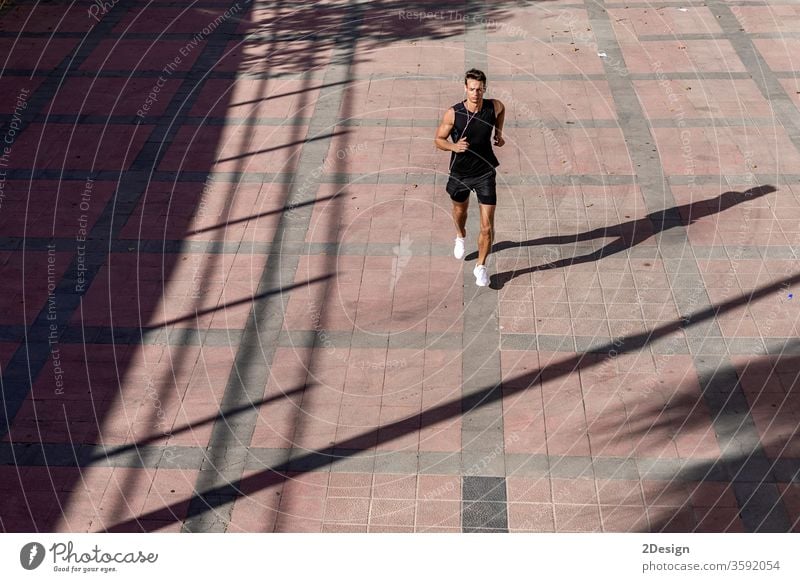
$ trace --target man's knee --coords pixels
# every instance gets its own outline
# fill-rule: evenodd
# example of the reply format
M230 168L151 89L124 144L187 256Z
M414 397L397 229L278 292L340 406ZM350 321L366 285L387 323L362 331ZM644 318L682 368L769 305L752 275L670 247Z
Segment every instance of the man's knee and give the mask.
M482 223L480 229L480 234L483 236L493 237L493 225L490 223Z
M457 203L453 202L453 213L460 216L467 214L468 210L468 202L462 203Z

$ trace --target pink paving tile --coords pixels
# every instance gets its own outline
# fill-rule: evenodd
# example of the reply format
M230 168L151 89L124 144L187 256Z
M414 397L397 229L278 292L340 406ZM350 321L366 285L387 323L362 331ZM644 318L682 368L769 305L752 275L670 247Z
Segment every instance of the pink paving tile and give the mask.
M800 486L796 483L777 483L782 501L787 511L789 517L793 524L792 532L797 532L800 528L800 500Z
M267 257L262 255L243 257L216 255L212 261L204 265L196 261L196 255L191 261L172 256L120 254L113 257L111 265L102 267L95 284L84 299L85 306L94 308L75 315L75 320L94 321L96 325L109 320L111 311L116 325L139 325L143 323L156 327L167 325L181 327L241 327L252 306L253 295L243 283L259 276ZM208 287L202 294L193 281L199 277L198 272L206 279L214 277L233 282L229 291L223 284ZM168 273L168 282L162 282L164 273Z
M324 523L322 529L323 533L367 533L368 529L367 525L331 523Z
M179 183L174 185L164 185L166 193L147 194L126 226L125 232L127 236L145 236L150 234L168 238L188 238L196 240L218 240L258 242L271 240L284 209L286 189L283 185L235 184L206 184L202 187Z
M19 498L12 496L5 499L7 504L18 504L14 507L4 508L4 520L1 529L4 533L14 533L48 531L52 526L51 524L58 519L58 514L53 511L51 507L47 507L47 509L41 509L50 499L46 497L41 500L37 499L33 500L40 508L30 513L27 508L19 505Z
M547 136L538 131L518 136L519 147L504 153L501 159L501 165L506 164L506 171L533 174L541 173L548 174L575 173L587 174L602 173L625 175L633 173L632 163L625 146L621 131L615 128L584 128L582 129L557 129ZM543 153L554 149L559 155L555 156ZM548 145L547 140L558 142L558 146ZM563 151L563 158L559 156Z
M325 506L324 521L330 523L366 524L370 519L370 501L367 499L351 498L328 498Z
M417 475L379 474L374 474L372 497L375 499L413 499L416 497Z
M15 7L7 6L0 24L0 31L5 32L19 31L29 33L54 33L77 32L83 33L87 32L96 24L96 20L91 18L91 14L87 15L87 10L84 5L76 4L65 6L50 6L37 4L32 7L28 7L20 5Z
M325 472L310 472L306 473L290 473L284 483L282 496L285 498L292 497L323 497L328 484L329 474Z
M419 451L444 452L457 453L461 448L461 425L460 421L453 421L449 427L445 429L439 429L435 427L424 428L420 431L419 446Z
M797 59L798 49L800 49L800 40L788 38L781 39L754 39L753 44L764 59L769 67L774 71L793 71L797 69L798 63Z
M748 79L739 79L671 80L663 79L656 81L633 81L637 93L648 118L655 119L672 119L678 124L682 118L731 118L748 119L754 117L772 117L772 110L754 82Z
M690 497L690 503L695 507L716 507L735 508L739 506L732 485L728 483L706 482L699 482L697 483L688 483L687 486Z
M88 495L84 494L71 496L69 503L61 506L64 508L53 520L52 531L74 532L79 533L93 531L94 522L98 522L99 510L99 501L96 495L93 499ZM112 517L107 520L109 524L115 523Z
M206 44L207 40L201 40L196 47L187 48L187 41L179 40L161 40L157 43L147 40L102 40L97 47L86 59L80 68L85 71L160 71L169 66L165 73L190 70Z
M282 42L278 45L270 42L258 41L235 41L228 44L222 56L212 69L219 72L245 72L250 74L267 73L275 74L279 72L290 73L301 73L321 70L328 65L332 51L332 45L305 40Z
M585 43L593 40L594 36L591 32L587 12L581 8L561 8L555 3L552 5L543 6L539 5L515 7L513 14L501 12L487 21L487 39L491 42L504 40L510 37L520 42L530 39L546 43L567 40Z
M322 531L322 519L302 518L280 513L276 521L275 530L276 533L318 533Z
M131 165L152 130L152 126L118 125L106 125L99 132L97 127L86 125L51 124L32 124L14 144L10 153L17 158L20 164L35 164L37 168L81 170L125 170Z
M603 74L603 68L601 60L597 55L597 51L590 46L565 43L553 43L547 44L537 43L495 42L490 44L488 48L489 64L493 73L497 75L520 74L546 75L551 74Z
M373 499L370 506L369 524L379 526L389 526L414 527L416 508L416 502L412 499Z
M432 475L420 474L417 478L418 484L417 499L429 501L461 501L461 476Z
M199 127L185 126L180 129L163 159L159 168L170 170L188 170L207 171L212 168L218 171L253 172L280 172L289 170L296 164L300 146L305 137L305 126L262 126L234 125L225 127L219 126Z
M190 501L194 493L194 486L197 479L197 471L190 470L164 469L158 469L156 473L141 512L143 517L149 520L174 522L181 523L186 517Z
M574 426L571 420L557 417L552 419L553 426L556 427L551 429L549 424L547 430L547 450L549 455L580 456L586 456L590 454L590 443L585 432L578 426Z
M0 93L8 97L0 104L0 114L15 114L15 110L18 116L27 108L28 101L42 82L41 78L30 79L24 76L20 77L5 75L0 80Z
M328 499L339 497L364 498L369 498L371 494L372 479L372 475L368 474L352 473L331 473L327 493Z
M610 90L605 81L569 81L511 82L503 81L492 85L493 90L492 94L503 102L507 110L506 119L512 119L518 122L527 122L552 119L571 120L616 119L616 115ZM509 128L505 134L512 145L516 142L515 135L522 130ZM552 130L545 130L545 136Z
M707 72L744 72L745 68L732 45L726 40L675 40L671 41L621 41L620 44L628 71L634 73Z
M745 31L749 33L783 33L800 32L800 10L797 6L787 5L771 5L769 6L740 6L732 7L732 11Z
M520 532L551 533L555 532L554 511L554 506L550 503L524 503L508 502L508 524L510 532Z
M800 82L795 79L779 79L779 81L784 88L789 97L798 109L800 109Z
M6 196L3 207L5 220L0 219L3 231L9 236L61 236L74 239L79 236L85 238L117 187L115 182L56 181L41 181L29 182L7 181L3 192ZM75 241L76 249L81 241Z
M69 56L73 49L78 43L80 39L36 38L12 38L0 38L0 54L7 55L7 63L13 63L13 69L29 70L27 69L46 70L54 69L63 59Z
M170 76L158 89L155 100L147 102L154 90L155 80L148 78L127 78L79 77L66 79L51 103L44 109L50 114L73 115L77 114L96 115L136 115L140 111L144 112L144 107L148 106L145 117L163 114L181 83L180 79Z
M551 484L550 479L544 477L540 478L518 477L510 476L506 479L508 494L508 499L512 502L537 503L548 503L552 502Z
M556 503L553 507L554 511L555 525L557 532L598 532L602 531L602 525L600 517L599 509L597 505L564 505Z
M269 5L254 6L236 15L239 22L237 33L260 34L272 34L286 30L290 30L301 36L323 33L325 38L339 30L342 22L342 16L337 6L324 4L315 7L303 6L293 7L289 10Z
M224 16L225 11L221 6L205 8L194 8L190 6L175 8L161 8L148 6L142 9L129 11L120 21L114 29L116 34L137 33L149 33L164 34L189 33L204 36L203 29L214 30L227 20Z
M614 506L628 505L629 506L643 506L644 502L639 481L608 479L610 480L597 480L597 486L598 500L601 505Z
M430 526L431 527L423 526L419 526L415 531L423 533L447 533L451 534L462 533L461 528L453 528Z
M355 51L358 56L356 67L360 74L381 73L390 73L394 75L437 75L448 74L452 72L454 63L463 64L464 54L463 44L449 41L433 41L420 39L410 43L405 41L385 42L369 39L359 41L356 46Z
M144 469L140 468L117 467L112 474L99 506L104 514L117 517L120 521L126 517L133 516L138 517L144 508L148 493L153 483L157 470L149 468Z
M654 128L653 132L661 157L665 172L676 175L709 174L745 174L750 171L767 172L779 172L800 162L800 156L787 138L783 129L776 127L755 128L749 127L738 127L734 128L716 128L712 131L707 128L686 128L682 130L663 128Z
M246 118L270 117L274 118L307 117L311 115L316 104L321 86L319 81L306 80L302 81L289 79L255 79L241 78L234 81L227 79L208 79L203 85L191 110L191 115L215 117Z
M738 508L718 507L706 508L708 507L696 507L694 509L697 522L697 526L693 531L701 533L710 533L733 532L744 533L746 530L740 516L740 511Z
M422 119L439 120L446 109L452 106L458 99L461 94L459 84L451 81L431 80L420 80L400 78L374 78L369 81L355 81L346 87L341 110L342 118L371 119Z
M608 532L633 533L640 533L649 532L650 528L648 520L647 511L644 506L604 505L600 505L600 509L603 531Z
M323 515L328 513L325 509L325 502L323 498L303 497L298 497L286 494L285 489L281 499L276 526L276 530L280 530L280 525L284 519L322 520ZM338 500L341 501L354 501L352 500ZM366 501L364 500L354 500L357 501Z
M597 504L597 495L595 481L586 479L551 479L551 483L553 500L556 504L576 504L580 505L593 504Z
M20 253L13 253L2 267L3 281L2 288L4 292L0 296L0 306L5 314L4 318L5 324L30 324L36 316L47 304L49 283L58 283L66 271L71 257L69 253L55 252L56 253L26 251L24 255Z
M418 531L427 528L461 528L461 500L419 500L416 504L416 526Z
M715 17L707 7L694 7L687 11L680 11L675 7L661 8L654 10L650 8L629 7L622 9L612 9L608 11L614 30L620 40L627 40L646 35L679 35L695 33L721 33L722 31Z
M410 452L418 450L420 434L420 420L419 409L414 407L387 407L381 407L381 427L378 432L377 443L378 449L382 451L406 451Z
M645 504L649 507L690 507L690 495L686 483L678 481L661 481L643 480L641 483Z

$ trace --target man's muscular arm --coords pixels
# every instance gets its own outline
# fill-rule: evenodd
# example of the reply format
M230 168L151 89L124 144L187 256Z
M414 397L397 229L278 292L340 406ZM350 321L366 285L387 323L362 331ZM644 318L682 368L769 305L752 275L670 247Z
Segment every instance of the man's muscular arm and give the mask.
M461 138L457 143L451 143L448 139L455 123L455 113L453 108L449 108L445 113L438 127L434 141L437 148L441 150L461 153L467 150L469 145L465 138Z
M494 101L496 121L495 125L494 142L494 146L501 147L504 145L505 141L503 137L503 131L505 115L505 105L500 101L496 99Z

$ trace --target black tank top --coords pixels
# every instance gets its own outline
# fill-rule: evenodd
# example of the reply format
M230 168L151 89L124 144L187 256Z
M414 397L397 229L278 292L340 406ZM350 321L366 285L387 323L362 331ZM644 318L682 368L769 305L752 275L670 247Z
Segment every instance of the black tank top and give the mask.
M465 137L470 146L465 152L458 154L451 151L450 174L462 176L481 176L494 170L499 164L492 148L492 134L495 126L496 118L493 99L484 99L481 110L474 115L467 110L462 101L454 105L455 121L450 137L454 143Z

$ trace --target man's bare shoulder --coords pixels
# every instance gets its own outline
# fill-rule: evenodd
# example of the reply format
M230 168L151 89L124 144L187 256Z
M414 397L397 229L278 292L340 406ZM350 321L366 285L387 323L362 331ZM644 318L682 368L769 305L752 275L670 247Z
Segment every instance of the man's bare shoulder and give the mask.
M441 121L441 125L455 125L455 112L453 107L449 107L444 113Z

